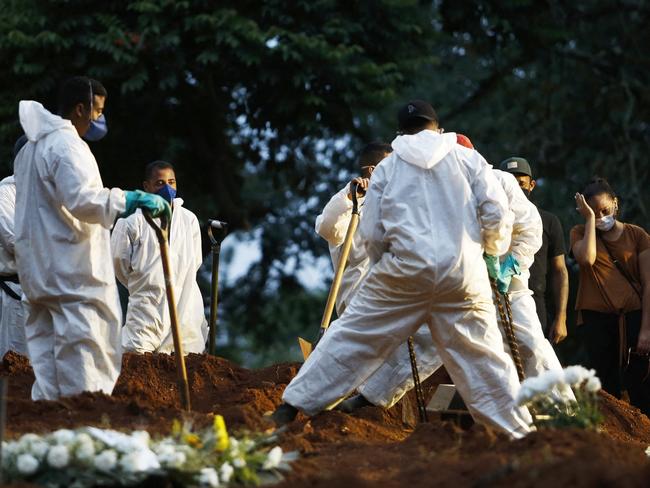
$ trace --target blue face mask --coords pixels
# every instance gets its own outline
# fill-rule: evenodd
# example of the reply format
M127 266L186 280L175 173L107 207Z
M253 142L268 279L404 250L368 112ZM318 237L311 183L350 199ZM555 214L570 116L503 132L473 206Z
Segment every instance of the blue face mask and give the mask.
M171 204L172 200L176 197L178 191L168 184L163 185L159 190L155 193L160 196L166 200Z
M83 137L85 140L93 142L101 139L107 134L108 130L107 123L105 118L103 114L96 120L91 121L89 129Z

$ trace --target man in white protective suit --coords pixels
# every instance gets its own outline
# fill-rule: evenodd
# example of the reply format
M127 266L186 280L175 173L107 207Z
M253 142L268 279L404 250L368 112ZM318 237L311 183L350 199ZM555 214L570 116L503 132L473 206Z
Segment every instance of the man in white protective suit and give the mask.
M28 141L15 160L14 171L16 185L15 246L17 268L25 298L26 319L25 332L29 356L35 375L32 396L33 400L50 399L77 394L83 391L102 391L110 394L119 375L121 364L120 331L121 313L111 258L109 230L118 216L131 214L138 207L148 208L155 216L170 211L169 206L161 197L143 192L104 188L97 163L83 136L97 131L95 126L102 113L107 94L100 82L84 77L74 77L64 82L59 97L59 115L55 115L35 101L21 101L19 105L20 122Z
M114 265L117 278L130 291L125 324L122 330L122 346L124 350L140 353L151 352L171 353L174 348L159 242L154 231L146 221L142 213L138 211L127 218L117 220L111 238L111 245ZM200 227L195 214L183 207L183 199L176 198L177 184L174 167L166 161L155 161L147 165L143 185L145 191L160 195L172 205L172 214L169 243L169 252L173 284L184 353L200 353L204 351L207 337L207 322L205 318L203 300L196 279L197 272L202 263Z
M515 178L508 173L493 169L508 197L509 205L514 217L511 245L507 254L501 257L503 263L512 258L518 263L519 274L512 275L508 290L508 295L511 302L513 325L526 377L535 376L552 369L561 371L562 367L551 345L544 335L528 285L529 269L534 259L534 255L541 246L542 232L542 222L536 207L529 201L521 190ZM408 351L399 347L387 360L358 390L359 394L341 403L341 409L348 412L365 405L371 404L388 408L394 405L407 392L413 387L411 367ZM413 336L420 380L424 380L442 366L443 362L430 335L424 326ZM558 399L563 401L576 399L570 389L556 389L553 393ZM507 341L505 347L508 352Z
M518 382L514 364L504 349L489 285L487 263L493 276L499 277L497 257L508 249L511 225L506 196L489 166L477 151L461 151L454 134L439 134L436 114L428 102L412 101L400 110L398 120L402 133L392 143L394 152L375 169L366 198L359 230L368 250L371 268L342 316L334 323L284 392L283 403L272 416L277 425L291 422L300 409L309 416L333 407L370 377L391 353L423 324L427 324L444 364L470 411L476 420L519 437L530 431L531 418L527 410L515 405Z
M338 266L341 247L345 238L352 214L352 204L350 184L349 183L330 199L316 220L315 229L318 234L328 242L330 254L334 268ZM338 316L341 316L359 284L368 271L369 261L365 246L360 237L360 233L356 232L353 239L347 263L336 300L336 308ZM351 183L357 183L361 191L357 192L358 203L362 214L364 200L372 172L378 163L392 153L392 147L388 144L375 142L367 144L361 151L358 160L361 176L354 179Z
M27 356L24 326L25 315L23 305L21 301L22 293L17 273L15 258L15 237L14 228L16 189L13 175L0 180L0 333L0 359L10 350ZM14 147L14 158L27 141L26 136L21 136Z

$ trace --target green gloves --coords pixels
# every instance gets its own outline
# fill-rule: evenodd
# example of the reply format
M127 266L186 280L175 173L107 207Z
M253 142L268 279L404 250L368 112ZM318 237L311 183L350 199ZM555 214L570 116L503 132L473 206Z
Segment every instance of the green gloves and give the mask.
M485 261L490 279L498 280L500 273L500 268L499 259L497 256L485 254L483 256L484 261Z
M501 293L505 293L508 291L512 277L520 274L520 270L519 265L517 261L511 254L507 254L505 258L501 263L500 268L500 276L498 282L497 281L498 288Z
M126 217L134 213L137 208L148 209L153 217L158 217L166 214L169 220L171 217L171 207L161 196L149 193L139 190L133 191L125 191L126 203L126 210L120 217Z
M483 256L488 272L489 278L497 281L497 288L500 293L503 294L507 293L513 276L520 274L520 269L517 261L511 254L507 254L501 264L498 257L492 255L484 254Z

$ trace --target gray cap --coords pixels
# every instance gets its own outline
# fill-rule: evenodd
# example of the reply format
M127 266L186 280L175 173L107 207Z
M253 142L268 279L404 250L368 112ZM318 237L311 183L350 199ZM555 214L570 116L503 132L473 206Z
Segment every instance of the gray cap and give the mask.
M530 165L526 159L519 157L511 157L506 159L500 163L500 170L514 174L521 174L526 175L532 178L532 171Z

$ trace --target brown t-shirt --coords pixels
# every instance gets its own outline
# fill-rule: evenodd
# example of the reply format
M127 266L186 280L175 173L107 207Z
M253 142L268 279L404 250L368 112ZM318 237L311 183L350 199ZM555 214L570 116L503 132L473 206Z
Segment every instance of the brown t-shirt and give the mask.
M597 236L596 243L597 249L596 260L592 266L580 266L579 275L579 285L575 310L590 310L607 313L627 312L641 309L641 300L628 281L617 268L603 244L602 237ZM640 253L650 248L650 236L640 227L630 224L624 224L624 229L620 237L615 241L607 241L607 245L611 253L619 262L631 277L637 289L641 291L639 260ZM571 229L570 236L571 250L575 243L584 237L584 225L577 225ZM578 323L582 322L580 313Z

